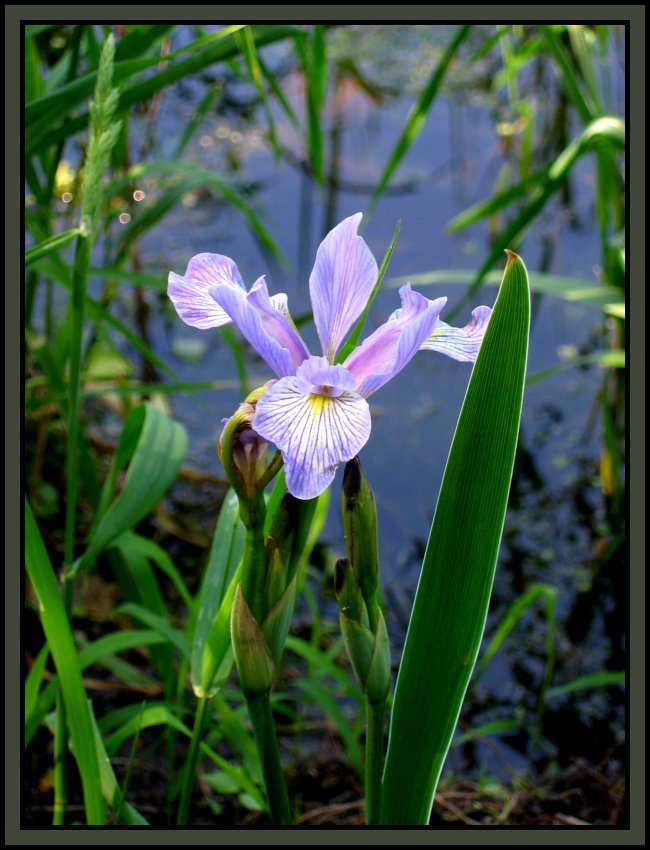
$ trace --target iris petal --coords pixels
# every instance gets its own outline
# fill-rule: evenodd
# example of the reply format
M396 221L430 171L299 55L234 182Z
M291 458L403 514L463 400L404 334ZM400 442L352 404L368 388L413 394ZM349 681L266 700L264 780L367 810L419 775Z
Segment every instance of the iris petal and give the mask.
M406 366L439 322L439 315L446 302L446 298L440 298L432 301L413 291L408 284L400 289L402 308L394 313L390 320L383 324L349 355L343 365L355 376L357 392L366 397L377 390L391 379Z
M252 426L260 435L276 445L283 455L287 488L295 497L303 499L314 498L324 491L332 481L339 463L347 462L359 452L369 438L371 426L369 407L364 398L355 392L345 391L335 397L329 395L303 392L296 377L285 377L272 385L258 400Z
M458 361L465 362L475 362L492 310L486 306L479 306L472 311L472 320L463 328L452 327L443 322L439 322L432 335L428 337L421 346L421 350L431 350L440 352Z
M276 308L269 297L265 282L261 277L251 288L249 293L223 284L210 289L210 294L229 316L249 343L280 377L295 374L297 367L310 355L292 323L285 314Z
M376 262L366 243L357 233L362 214L358 213L346 219L329 232L318 248L314 267L310 277L310 294L315 323L324 353L329 361L333 362L337 351L348 332L364 310L377 279L378 269Z
M187 324L200 329L206 329L221 326L230 322L230 317L214 300L210 294L210 288L220 283L244 291L244 284L236 265L230 258L217 254L202 253L195 256L189 261L185 275L179 275L170 271L168 278L168 294L182 320Z

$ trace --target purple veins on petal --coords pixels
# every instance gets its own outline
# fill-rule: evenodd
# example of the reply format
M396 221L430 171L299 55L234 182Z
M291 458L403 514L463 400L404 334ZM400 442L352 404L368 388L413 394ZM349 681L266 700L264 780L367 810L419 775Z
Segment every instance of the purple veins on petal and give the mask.
M421 346L422 350L438 351L458 361L465 362L475 362L488 324L492 309L486 306L479 306L472 311L472 317L469 323L463 328L452 327L443 322L439 322L434 331Z
M206 329L221 326L230 322L230 317L214 300L210 294L210 288L221 283L239 290L244 290L244 284L236 265L230 258L217 254L202 253L195 256L189 261L185 275L179 275L170 271L168 278L168 294L182 320L187 324L200 329Z
M301 364L296 375L298 389L306 394L313 393L328 395L334 397L340 396L343 392L355 391L355 380L353 375L341 365L333 365L324 357L312 356Z
M345 389L336 396L320 393L305 393L297 378L293 376L276 381L258 400L252 426L260 435L276 445L283 455L287 488L297 498L307 499L316 497L325 490L333 480L338 464L348 461L358 453L368 440L371 427L369 407L365 399L357 393Z
M446 302L447 298L440 298L432 301L411 290L410 285L406 284L399 290L402 303L402 308L394 313L391 318L366 339L361 345L350 354L343 364L355 377L357 392L366 397L380 388L402 370L413 357L437 325L439 315Z
M276 373L280 377L295 374L297 367L310 355L291 322L284 313L274 307L269 297L264 278L259 278L248 293L222 284L211 288L210 293L217 303L229 316L249 343Z
M364 310L377 279L378 271L377 263L364 240L357 233L362 217L361 212L347 218L330 231L319 246L309 283L314 319L324 354L330 362L334 361L336 353L348 332Z

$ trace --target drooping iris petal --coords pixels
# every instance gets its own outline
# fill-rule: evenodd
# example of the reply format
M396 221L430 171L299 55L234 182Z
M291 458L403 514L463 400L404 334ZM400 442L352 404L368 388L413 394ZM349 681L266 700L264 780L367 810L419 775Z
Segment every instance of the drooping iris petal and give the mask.
M222 284L211 288L210 294L229 316L249 343L276 373L279 377L295 374L297 368L309 354L293 325L284 313L274 307L269 297L265 282L261 277L251 288L249 293Z
M238 290L244 290L244 283L234 262L228 257L217 254L202 253L195 256L189 261L185 275L179 275L170 271L168 278L168 294L182 320L187 324L200 329L206 329L221 326L232 321L228 315L210 295L210 290L213 286L223 284Z
M337 225L325 238L318 249L313 270L310 277L310 294L315 323L324 353L329 361L333 362L336 353L348 332L364 310L377 279L378 269L376 262L366 243L357 233L363 214L357 213Z
M296 498L307 499L316 497L328 487L334 477L338 464L348 461L358 453L368 440L371 427L369 407L365 399L357 393L344 389L336 396L318 393L303 393L297 376L283 378L272 385L257 402L252 427L263 437L276 445L283 455L287 488Z
M439 320L439 315L446 302L447 298L440 298L432 301L411 290L410 285L407 284L399 290L402 301L402 308L394 313L390 320L381 326L350 354L343 364L355 377L357 392L366 397L377 390L403 369L416 353L422 344L431 334Z
M458 361L465 362L475 362L492 310L489 306L481 306L473 309L471 321L463 328L452 327L442 321L438 323L432 335L428 337L421 346L421 350L431 350L440 352Z

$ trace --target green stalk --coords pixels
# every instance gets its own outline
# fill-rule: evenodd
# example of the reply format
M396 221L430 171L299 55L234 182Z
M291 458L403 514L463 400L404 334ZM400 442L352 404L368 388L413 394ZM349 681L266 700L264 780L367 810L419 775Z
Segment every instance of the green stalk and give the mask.
M194 724L186 766L181 797L178 810L176 824L180 826L186 825L189 809L191 794L194 784L199 751L204 728L209 697L200 697L194 720Z
M287 825L292 824L292 819L272 713L270 702L270 692L266 690L263 694L246 697L249 714L253 727L258 752L261 764L271 818L274 824Z
M366 729L365 778L366 812L365 819L366 825L376 825L380 823L381 805L381 787L385 756L384 751L384 732L386 700L373 704L366 700Z
M74 560L78 465L78 445L80 429L79 409L81 390L81 376L84 311L92 245L92 240L88 234L80 234L77 238L75 261L73 272L72 311L72 337L70 347L68 419L66 457L66 505L64 547L64 555L66 567L70 567ZM71 612L71 594L70 579L63 578L63 591L68 617Z
M264 523L265 519L265 508L263 494L257 498L246 506L240 500L240 516L246 528L246 536L243 556L241 586L243 595L253 615L258 623L262 622L266 613L265 608L265 591L267 567L265 547Z
M67 575L74 560L79 454L81 381L83 349L84 311L94 238L98 228L103 184L109 164L110 154L119 130L119 123L113 120L118 95L112 84L114 42L110 35L103 48L94 100L91 106L90 136L86 163L80 226L76 244L71 302L72 324L70 348L66 458L66 504L64 538L64 556L65 568L62 583L63 604L67 619L71 620L73 595L73 578ZM59 693L55 735L55 808L53 821L57 825L63 823L67 799L65 769L65 759L68 738L62 694Z

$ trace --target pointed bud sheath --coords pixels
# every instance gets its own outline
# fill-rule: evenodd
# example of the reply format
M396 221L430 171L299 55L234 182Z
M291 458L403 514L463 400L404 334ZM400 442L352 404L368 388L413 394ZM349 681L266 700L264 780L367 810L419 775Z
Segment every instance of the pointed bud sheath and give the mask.
M267 463L268 442L252 429L251 425L257 400L268 388L264 386L250 394L226 423L217 447L218 454L229 481L239 498L241 503L245 503L242 513L242 519L246 525L246 505L252 505L281 466L281 455L277 452L271 462Z
M296 580L295 576L269 611L262 625L262 632L274 662L278 665L291 624L295 603L296 587Z
M367 627L369 622L367 609L354 571L348 559L343 557L337 561L335 567L335 593L341 615Z
M245 695L249 697L263 694L270 689L275 671L275 664L270 650L261 628L253 616L245 600L239 584L236 591L231 618L231 636L233 649L241 686Z
M386 698L390 684L390 653L388 637L383 616L380 609L376 609L374 632L370 627L367 608L354 572L348 560L344 558L337 562L335 572L335 591L340 611L340 625L345 646L359 685L368 701L372 704L379 703Z
M358 682L368 702L373 705L383 702L387 696L391 680L390 649L384 618L378 603L378 559L376 510L373 494L359 460L355 458L346 465L343 486L343 518L348 558L339 560L336 565L335 590L340 611L340 624L344 643Z
M267 553L272 543L280 550L281 556L287 568L287 582L291 580L295 574L305 547L318 499L303 500L297 498L286 491L274 512L267 539Z
M389 692L391 674L389 642L383 614L378 610L376 630L374 634L367 626L348 618L342 611L340 615L340 624L344 643L359 685L370 704L379 704L385 700Z
M377 612L378 566L377 519L374 497L365 473L358 458L354 458L346 464L343 482L343 503L342 507L344 531L348 556L369 614L371 627L374 627Z

